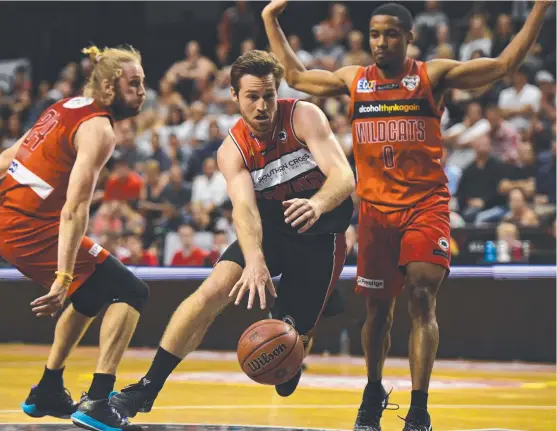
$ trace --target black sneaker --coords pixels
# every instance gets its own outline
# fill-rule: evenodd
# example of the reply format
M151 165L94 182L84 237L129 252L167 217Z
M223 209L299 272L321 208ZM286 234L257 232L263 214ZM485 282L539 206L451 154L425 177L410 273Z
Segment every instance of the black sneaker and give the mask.
M78 404L73 401L70 393L66 388L52 389L45 389L38 386L33 386L28 397L21 405L24 412L29 416L36 418L47 416L51 416L63 419L69 419L72 414L77 410Z
M384 410L398 410L399 406L395 404L389 404L388 400L391 392L387 393L383 388L383 394L378 397L370 397L367 392L368 387L366 385L361 405L359 409L354 427L354 431L381 431L380 421ZM395 408L389 408L389 406L393 406Z
M403 431L433 431L430 416L427 410L415 407L411 407L408 414L406 418L398 417L405 421L405 426Z
M70 416L74 425L88 430L97 431L128 431L143 430L140 426L131 425L126 418L120 415L113 407L109 406L108 399L92 400L85 398L81 403L77 411Z
M122 391L112 396L109 402L111 406L118 410L118 412L127 417L135 417L138 412L146 413L151 411L154 402L158 394L158 391L149 390L149 381L143 377L138 383L132 384L122 389Z
M286 382L279 385L275 385L276 392L283 397L287 397L294 393L296 389L302 374L302 369L300 369L293 378Z

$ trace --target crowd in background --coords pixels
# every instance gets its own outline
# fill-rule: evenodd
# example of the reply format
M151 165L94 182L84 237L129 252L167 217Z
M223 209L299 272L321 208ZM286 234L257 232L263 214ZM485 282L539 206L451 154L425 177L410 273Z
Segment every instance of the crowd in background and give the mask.
M188 41L183 57L168 67L157 88L148 88L145 105L139 117L116 123L117 148L101 176L94 195L88 234L125 263L132 265L211 266L235 238L231 204L227 197L226 184L215 160L215 153L228 131L241 116L230 94L230 65L238 55L256 48L257 34L261 29L259 16L244 1L224 10L217 32L219 41L213 53L203 53L197 40ZM449 187L453 196L451 220L452 227L497 225L497 235L510 241L517 240L520 226L549 226L555 223L556 185L556 165L555 48L542 37L519 70L488 87L469 91L454 90L445 95L446 108L442 120L444 155L442 161L449 179ZM514 2L508 13L492 15L480 7L459 23L451 22L439 2L427 1L415 20L416 40L409 46L408 55L419 60L449 58L463 61L499 55L521 27L528 12L528 2ZM0 87L0 149L7 149L35 122L45 108L57 100L79 94L92 68L88 58L65 66L56 82L32 82L25 67L16 70L9 89ZM314 44L302 47L301 37L293 33L288 35L290 44L306 67L333 70L343 66L372 64L364 28L354 28L346 4L332 4L328 18L313 23ZM291 89L283 81L278 96L306 99L318 104L328 116L333 130L352 164L352 140L347 97L318 99ZM348 235L352 257L357 253L356 212Z

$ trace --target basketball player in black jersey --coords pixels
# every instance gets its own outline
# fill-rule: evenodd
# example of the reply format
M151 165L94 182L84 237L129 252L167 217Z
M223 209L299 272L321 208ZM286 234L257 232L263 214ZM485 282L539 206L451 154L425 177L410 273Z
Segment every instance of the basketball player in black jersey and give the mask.
M109 402L125 417L134 417L138 412L148 412L167 378L183 358L197 347L214 318L234 299L237 305L247 293L249 309L258 295L262 310L266 307L266 288L276 299L271 313L274 318L283 319L294 326L308 347L312 333L343 267L346 249L345 233L354 209L350 196L355 186L354 176L346 158L323 112L316 106L306 102L277 98L277 89L285 71L273 54L262 51L250 51L237 59L231 69L232 97L239 105L242 116L218 150L219 167L227 181L228 190L233 206L233 215L238 241L230 246L200 288L180 305L170 321L148 373L137 383L125 388ZM287 396L293 393L301 376L301 370L292 380L276 387L279 396ZM282 274L280 289L277 296L271 277Z

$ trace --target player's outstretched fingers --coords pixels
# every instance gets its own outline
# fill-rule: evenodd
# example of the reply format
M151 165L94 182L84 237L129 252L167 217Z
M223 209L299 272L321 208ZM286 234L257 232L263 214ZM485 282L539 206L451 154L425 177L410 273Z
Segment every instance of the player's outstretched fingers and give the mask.
M247 308L250 309L252 308L255 297L255 295L257 291L257 289L253 280L250 280L249 283L249 293L248 304Z
M263 284L258 284L257 286L257 290L259 295L260 301L260 306L262 310L266 308L266 296L265 285Z
M310 209L305 209L304 207L305 212L303 213L294 220L291 224L292 227L296 227L302 223L307 221L311 219L313 215L313 211Z

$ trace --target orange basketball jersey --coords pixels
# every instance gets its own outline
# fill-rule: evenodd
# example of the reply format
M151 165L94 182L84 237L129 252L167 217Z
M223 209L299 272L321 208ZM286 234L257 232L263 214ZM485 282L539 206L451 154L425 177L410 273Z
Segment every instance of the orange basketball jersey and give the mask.
M440 161L442 154L440 123L443 108L436 105L424 63L407 58L404 72L395 79L381 79L376 66L361 67L351 86L351 106L353 145L358 177L357 188L359 196L372 204L381 211L390 212L413 206L417 202L440 187L446 187L447 179Z
M92 98L76 97L59 101L45 110L33 127L20 147L0 187L0 205L36 219L48 220L59 219L62 208L65 203L70 174L76 158L77 153L73 145L73 138L79 126L85 121L96 116L110 116L109 112L100 106ZM88 145L96 145L93 141Z
M266 141L261 141L250 131L245 121L241 118L228 133L238 148L252 177L258 205L264 227L281 230L286 233L297 234L297 230L284 222L284 208L281 202L295 198L309 198L321 188L326 179L306 145L297 137L293 128L293 118L297 99L278 99L277 121L271 137ZM308 234L340 233L347 229L353 210L352 199L348 198L340 206L325 214L308 230Z

